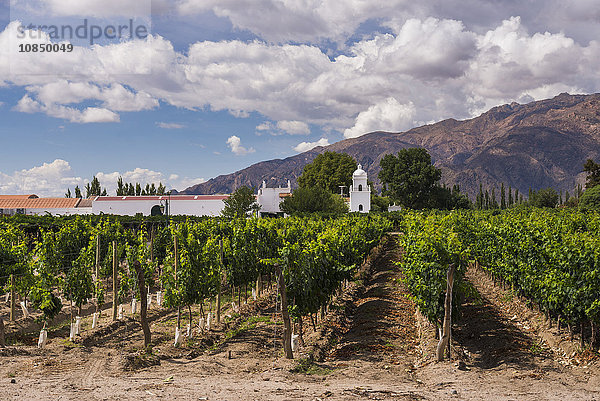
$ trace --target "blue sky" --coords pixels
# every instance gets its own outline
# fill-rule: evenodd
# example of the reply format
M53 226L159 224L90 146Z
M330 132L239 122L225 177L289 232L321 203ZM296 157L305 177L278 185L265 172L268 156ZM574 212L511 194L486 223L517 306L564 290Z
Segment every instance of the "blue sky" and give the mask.
M470 118L496 105L514 101L523 102L552 97L562 92L589 93L598 92L600 51L600 4L591 0L544 1L432 0L417 2L405 0L372 1L294 0L153 0L151 10L149 0L0 0L0 194L33 193L43 196L62 196L68 187L83 186L95 174L111 193L120 174L128 181L165 182L168 187L180 190L221 174L227 174L263 160L287 157L317 145L325 145L377 130L401 131L447 118ZM85 18L106 27L133 19L150 27L151 35L142 39L102 40L94 47L76 41L73 53L16 53L18 44L59 44L60 39L44 36L28 42L18 38L18 22L80 24Z

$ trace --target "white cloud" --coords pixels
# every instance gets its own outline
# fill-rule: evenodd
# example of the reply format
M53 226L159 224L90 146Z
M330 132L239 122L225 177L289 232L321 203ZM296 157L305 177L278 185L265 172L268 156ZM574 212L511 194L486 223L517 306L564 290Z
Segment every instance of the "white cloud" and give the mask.
M360 113L356 119L356 123L352 128L345 130L344 135L347 138L355 138L374 131L400 131L405 130L414 126L414 119L416 112L415 105L411 102L407 104L401 104L394 98L389 98L382 102L370 107L365 111Z
M256 129L258 131L271 131L274 129L274 125L270 122L269 121L265 121L257 126Z
M74 174L70 165L66 160L57 159L50 163L44 163L40 166L16 171L11 174L0 172L0 194L35 194L42 197L62 197L69 187L73 194L75 186L79 186L82 190L90 179L84 179ZM168 189L172 188L182 190L190 186L204 182L204 178L181 177L175 174L167 175L163 173L143 168L135 168L134 170L122 172L116 171L111 173L99 172L95 174L103 188L107 188L109 195L115 195L118 177L121 176L125 182L139 183L144 186L148 183L158 185L161 181Z
M273 136L286 134L293 135L306 135L310 134L310 127L306 123L299 121L290 121L282 120L284 121L279 121L275 124L269 121L266 121L256 126L256 130L259 135L264 132L268 133Z
M73 187L77 185L82 186L83 180L79 177L73 176L69 163L64 160L57 159L50 163L44 163L40 166L16 171L11 175L0 172L0 193L5 194L35 194L39 196L63 196L68 187Z
M318 146L329 146L329 142L327 138L322 138L315 142L302 142L293 148L294 150L295 151L300 153L305 152L314 148Z
M551 96L563 90L591 93L600 90L600 42L594 40L582 46L564 33L528 33L519 18L508 19L489 28L470 29L460 21L436 18L399 19L392 26L393 33L375 34L349 46L342 55L332 57L316 45L296 44L273 44L257 41L196 42L184 53L176 52L170 42L157 35L142 41L128 42L88 49L78 48L71 54L19 59L10 71L9 37L17 28L11 24L0 35L0 76L5 85L24 86L27 93L15 106L15 110L31 113L43 113L73 122L118 121L120 112L152 109L159 106L159 102L192 110L228 111L241 118L255 112L264 116L266 122L256 127L256 132L276 135L309 133L312 124L326 131L344 132L347 137L361 135L372 129L403 130L415 125L451 117L463 119L500 103ZM207 2L179 2L179 6L195 7L210 11L217 7L230 7L235 1ZM304 9L305 3L270 0L259 0L265 5ZM152 59L151 73L140 68L137 60ZM333 11L336 6L331 2L324 2ZM358 1L348 8L359 9Z
M279 121L277 124L277 128L289 134L294 135L306 135L310 134L310 130L309 125L305 123L300 121Z
M241 145L241 139L238 137L234 135L234 136L229 137L226 143L228 144L231 149L232 152L237 155L240 156L255 152L256 151L252 148L247 149Z
M157 122L157 126L164 129L181 129L185 128L185 125L178 123L177 123Z
M296 42L315 41L327 38L337 40L348 34L352 33L364 22L370 19L387 18L391 15L397 15L401 9L411 6L411 2L407 0L368 1L360 0L348 0L344 1L334 0L255 0L250 4L245 0L178 0L178 10L180 14L186 15L211 11L218 16L228 18L236 28L250 31L270 42L283 42L292 41Z
M67 107L55 104L43 105L36 101L31 99L27 94L17 104L13 110L28 113L42 112L50 116L68 120L74 123L95 123L118 122L120 121L119 115L109 110L104 108L88 107L82 110L70 107Z
M100 1L96 0L26 0L23 2L31 6L42 6L45 11L57 16L80 16L91 17L89 16L104 18L108 17L123 16L133 17L138 16L150 16L152 0L104 0Z
M336 41L342 45L362 25L372 26L372 31L378 29L376 21L398 32L403 24L411 18L424 20L430 17L441 19L462 21L471 30L479 34L488 30L494 25L515 15L521 16L527 26L537 32L564 32L581 43L587 43L600 37L600 26L597 22L600 17L600 10L595 0L538 0L516 1L478 0L424 0L420 1L398 0L302 0L254 0L249 7L247 0L176 0L176 7L181 15L204 14L211 11L220 17L227 18L237 29L250 31L264 40L275 43L293 42L320 43L324 40Z
M71 121L81 123L93 123L116 122L120 121L119 115L109 110L102 108L88 107L80 114L71 119Z

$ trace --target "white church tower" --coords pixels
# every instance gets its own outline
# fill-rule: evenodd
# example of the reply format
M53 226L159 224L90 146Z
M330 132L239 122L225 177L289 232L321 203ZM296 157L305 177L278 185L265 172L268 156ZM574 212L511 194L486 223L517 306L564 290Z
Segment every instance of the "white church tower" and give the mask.
M367 183L367 173L363 170L361 165L359 164L357 170L353 174L353 183L350 189L350 212L357 212L368 213L370 210L370 197L371 193L370 188Z

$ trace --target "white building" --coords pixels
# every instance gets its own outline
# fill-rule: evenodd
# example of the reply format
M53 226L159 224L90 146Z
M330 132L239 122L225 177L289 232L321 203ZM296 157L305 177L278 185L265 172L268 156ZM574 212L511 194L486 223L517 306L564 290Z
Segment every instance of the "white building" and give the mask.
M359 164L357 170L353 174L353 183L350 188L350 212L358 212L367 213L370 211L371 191L367 181L367 173L363 170L361 165Z
M280 208L280 204L283 199L291 194L291 184L288 179L287 187L267 188L265 180L262 182L262 186L258 189L257 202L260 206L259 215L260 217L269 216L274 216L282 214Z
M93 200L92 211L93 214L135 215L140 214L145 216L156 215L167 215L219 216L225 205L224 200L228 199L229 195L164 195L160 196L115 196L97 197Z
M89 214L127 215L132 216L140 214L144 216L163 215L220 216L225 206L224 202L230 195L182 195L130 196L97 196L89 199L71 198L40 198L36 195L0 195L0 215L24 214L29 215L43 215L50 214L56 216L62 215ZM288 179L287 187L268 188L264 180L256 198L257 202L260 206L259 216L278 216L282 215L279 205L284 198L291 195L291 184Z

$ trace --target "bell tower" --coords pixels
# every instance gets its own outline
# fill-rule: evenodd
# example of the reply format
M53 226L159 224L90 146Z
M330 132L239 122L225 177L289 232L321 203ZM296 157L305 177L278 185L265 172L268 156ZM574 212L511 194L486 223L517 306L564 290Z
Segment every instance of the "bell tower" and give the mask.
M350 212L357 212L368 213L370 210L370 199L371 191L367 181L367 173L363 170L361 165L359 164L357 170L353 174L353 182L350 191Z

